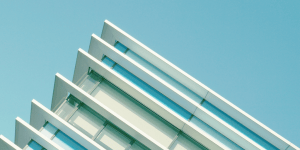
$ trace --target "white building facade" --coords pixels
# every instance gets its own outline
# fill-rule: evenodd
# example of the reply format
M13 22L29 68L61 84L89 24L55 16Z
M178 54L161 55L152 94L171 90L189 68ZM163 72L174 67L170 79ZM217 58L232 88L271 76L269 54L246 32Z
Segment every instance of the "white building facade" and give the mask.
M259 150L263 149L272 150L298 150L300 149L218 94L207 87L117 27L108 21L105 21L101 37L93 34L88 52L79 48L72 82L57 73L55 79L51 110L48 109L35 100L32 99L30 124L16 117L16 126L15 143L11 142L4 137L0 135L0 149L6 150L41 150L45 149L54 150L58 149L91 150L103 149L124 150L146 150L150 149L157 150L163 149L178 150L203 150L240 149Z

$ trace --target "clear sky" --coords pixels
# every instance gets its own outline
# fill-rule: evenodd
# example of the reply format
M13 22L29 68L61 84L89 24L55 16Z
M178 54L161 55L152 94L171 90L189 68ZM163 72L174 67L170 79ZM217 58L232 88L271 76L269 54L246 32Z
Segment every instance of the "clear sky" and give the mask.
M63 2L57 0L53 1L0 1L0 58L0 133L14 142L15 120L17 115L29 123L31 99L35 99L48 108L51 104L55 73L59 72L71 81L73 75L78 47L88 51L91 34L101 35L104 19L108 20L152 49L185 71L282 136L296 145L300 147L300 100L299 96L300 90L300 1L257 0L247 1L233 0L229 2L221 1L153 1L99 1Z

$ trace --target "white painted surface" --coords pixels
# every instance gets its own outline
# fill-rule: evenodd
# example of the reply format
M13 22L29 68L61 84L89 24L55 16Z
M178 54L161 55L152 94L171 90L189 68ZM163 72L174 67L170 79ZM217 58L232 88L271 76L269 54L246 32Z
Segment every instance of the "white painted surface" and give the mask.
M0 135L0 148L2 148L4 150L21 150L21 148L20 148L8 139L2 135Z
M90 150L104 150L104 148L102 147L94 141L92 140L77 129L52 112L42 105L35 100L32 100L31 116L30 125L37 129L40 129L45 122L45 121L49 121L49 122L71 138L78 142L81 145L86 148Z
M114 44L115 40L119 41L127 47L146 60L154 65L161 70L162 70L169 75L202 97L205 97L207 90L204 88L207 87L195 79L167 60L137 40L135 39L125 32L106 20L104 26L103 31L101 37L103 39L107 42L112 45Z
M229 125L225 122L217 117L213 114L204 108L200 107L199 109L198 107L194 115L198 118L200 119L228 138L230 139L240 146L245 149L253 149L251 150L259 149L263 150L264 148L259 145L241 133L234 128Z
M225 145L231 149L235 150L242 149L235 144L231 142L233 141L228 139L223 136L221 135L223 134L217 133L219 132L211 128L206 124L196 117L193 117L190 122L191 124L195 125L195 127L199 129L200 130L201 130L209 135L213 136L211 137L213 138Z
M190 98L175 88L167 82L164 80L168 80L168 81L173 83L175 81L171 81L171 79L164 76L160 74L158 75L153 73L140 64L136 62L110 45L106 42L95 35L93 35L92 38L90 46L89 53L99 60L101 59L101 56L105 55L139 78L149 85L151 86L182 107L191 113L194 113L196 109L196 106L200 103L200 99L196 99L194 100ZM146 65L145 63L142 64ZM98 46L93 46L96 45Z
M262 123L253 121L254 118L252 116L241 113L239 108L233 109L235 108L226 103L224 98L213 93L209 92L206 97L205 99L215 106L236 120L244 125L249 129L253 131L260 136L268 141L275 146L280 149L284 149L288 146L290 142L284 141L280 135L271 130L267 130L267 127L264 125Z
M42 146L43 147L50 150L62 150L64 149L52 141L47 137L45 136L40 132L21 119L17 117L16 120L16 129L15 142L18 146L23 148L24 147L28 144L31 139L32 139Z
M105 144L108 147L114 150L125 150L128 145L130 145L131 139L121 134L115 129L112 126L108 125L107 125L95 140L96 142Z
M76 111L70 119L69 122L71 124L78 129L84 133L89 137L92 138L96 134L99 129L103 127L103 125L104 121L94 115L84 108L81 107Z
M288 148L284 150L300 150L300 148L299 148L292 144L293 145L289 145L289 147L286 147Z
M96 59L84 51L80 49L78 55L75 70L73 81L73 83L78 81L79 78L84 74L85 74L89 67L90 67L105 78L121 89L146 106L156 113L160 115L165 119L170 122L178 128L182 128L184 124L184 119L178 115L174 113L168 108L165 105L161 104L156 100L130 82L126 81L124 78L113 71L104 64L100 62Z
M195 113L196 109L201 111L202 107L189 97L179 91L146 69L132 60L122 53L117 50L113 47L95 35L92 36L91 46L93 49L90 48L89 52L95 56L105 55L122 65L126 69L144 81L148 81L148 84L155 88L162 93L187 110L191 113ZM236 130L228 125L223 121L219 122L219 126L212 125L210 126L219 127L215 130L220 130L220 126L225 126L221 128L225 128L227 132L221 131L230 139L235 142L239 145L242 144L244 148L263 148L257 144ZM214 120L219 118L214 115L210 115L213 113L210 113L206 116ZM205 122L210 125L210 122ZM92 46L96 44L98 46ZM226 135L230 133L230 136ZM238 140L237 142L234 140ZM201 117L196 116L199 118Z
M115 112L138 128L145 133L166 147L168 147L172 140L176 135L178 131L173 129L161 121L157 118L146 111L137 105L136 103L132 102L132 98L122 93L116 88L111 85L106 81L103 81L94 91L91 95Z
M75 123L79 126L83 128L86 128L86 131L91 134L94 135L98 130L98 128L97 128L85 120L79 116L78 115L74 121L74 123Z
M139 139L139 141L148 147L152 149L165 149L165 147L146 134L142 131L137 128L129 122L106 106L102 103L90 95L74 84L59 74L56 74L55 84L59 87L63 87L64 88L66 92L68 92L73 95L77 98L79 99L88 106L100 114L114 124L118 125L118 127L124 131L125 131L130 135L136 139Z
M183 121L184 119L166 106L154 98L126 79L113 71L94 57L84 51L80 50L79 51L78 57L83 55L84 59L88 62L92 62L90 64L85 67L87 68L92 65L95 66L95 62L99 62L99 66L96 67L92 67L96 72L100 74L105 78L124 91L146 106L165 119L170 122L178 128L182 128L184 124ZM74 76L80 76L76 74L83 74L76 70L77 68L75 68L75 72ZM194 111L193 106L195 109L195 106L188 105L191 106L191 111ZM84 63L79 63L77 64L81 64L80 67ZM78 67L78 69L78 70L83 69ZM118 51L114 51L116 52L122 54ZM152 81L156 82L158 81L154 80ZM119 58L114 58L117 59L121 59ZM75 82L73 79L73 83ZM116 56L118 55L113 55Z
M212 93L212 94L220 99L215 102L221 104L218 107L226 113L230 115L244 125L280 149L285 149L289 145L293 145L293 144L269 128L245 112L209 88L185 72L143 44L107 20L106 19L104 24L103 31L101 37L103 39L107 42L112 45L114 44L115 40L119 41L130 49L160 69L164 71L178 81L202 97L206 98L205 97L208 92ZM210 102L212 100L207 100ZM298 147L294 146L295 147L298 149Z
M181 135L179 135L179 136L173 144L171 148L170 146L170 150L203 150L200 148L192 142L188 140L188 139Z
M76 106L69 103L64 103L57 112L54 112L64 120L69 117L69 114L74 110Z
M150 96L131 83L125 80L124 78L113 71L104 64L84 51L79 49L73 80L75 83L79 81L90 67L95 71L121 89L152 110L171 123L175 126L180 129L187 123L184 119L175 113L169 110L169 108L164 105L159 103L154 99ZM203 144L207 147L211 149L225 149L224 145L212 139L211 140L206 136L196 130L192 129L191 132L186 133L189 135L191 134L194 139ZM205 141L204 143L200 141ZM191 129L190 125L188 125ZM63 94L60 95L63 96Z
M108 143L109 147L109 148L119 150L125 150L125 149L127 145L125 143L124 145L117 142L112 138L106 135L103 135L100 139L99 138L100 142L104 143Z

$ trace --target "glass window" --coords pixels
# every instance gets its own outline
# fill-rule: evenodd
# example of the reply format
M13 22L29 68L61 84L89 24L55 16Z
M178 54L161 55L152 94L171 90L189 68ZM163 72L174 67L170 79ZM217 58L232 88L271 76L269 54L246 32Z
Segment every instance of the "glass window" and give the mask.
M149 62L131 50L129 48L128 50L125 54L136 62L144 67L168 83L172 86L186 95L196 102L199 103L201 102L203 98L185 86L167 74ZM115 48L124 53L127 49L127 47L120 43L121 42L116 41Z
M175 137L179 130L173 127L165 121L161 119L154 113L149 110L144 106L134 99L121 90L116 87L112 84L106 80L103 80L96 88L91 95L93 96L102 103L109 108L136 127L163 145L167 147L171 143L173 138Z
M72 111L76 108L78 104L74 101L69 98L70 99L66 101L59 109L60 110L57 110L56 114L62 118L62 119L66 120L69 116Z
M119 65L118 64L112 69L114 70L121 75L147 93L157 100L165 105L188 121L189 117L190 119L191 113L186 110L167 97L149 85L131 73Z
M68 99L57 112L61 114L65 114L66 115L62 115L64 118L68 118L63 116L72 116L67 121L76 128L92 139L96 138L100 139L99 134L104 135L107 131L107 135L104 136L102 140L98 141L103 142L107 141L109 137L113 139L113 133L117 133L121 136L121 140L117 138L116 137L116 141L121 141L120 145L124 147L124 139L122 142L122 136L125 137L131 141L128 142L132 141L132 138L127 138L129 137L125 136L124 131L122 131L112 132L115 130L107 130L111 128L110 127L109 125L105 130L103 130L106 119L104 118L96 112L95 112L90 108L82 103L79 107L76 101L80 104L79 100L74 97L75 96L70 95ZM48 122L43 129L40 131L49 138L54 137L53 140L54 139L60 144L61 144L68 149L72 148L72 145L69 145L70 141L71 140L64 140L67 138L59 138L64 136L58 134L54 136L53 135L57 132L58 129ZM110 146L104 145L105 146L109 148L110 147L115 147L110 145L108 145ZM125 143L127 143L127 147L129 147L128 143L126 140ZM71 112L75 112L71 114L70 115ZM60 113L60 112L64 112L65 113ZM102 97L100 98L104 98L106 97ZM78 107L78 109L74 110Z
M31 140L26 149L24 150L41 150L44 148L42 146L35 142L36 141Z
M129 150L150 150L150 149L137 142L134 142L134 143L130 148Z
M125 78L130 81L141 89L143 90L154 98L168 107L176 113L183 117L183 118L187 120L190 118L191 114L191 113L186 110L170 99L152 87L134 75L122 67L118 64L117 63L113 69L115 71L119 74L123 76ZM105 59L106 60L109 60L109 62L113 62L113 64L115 63L114 61L110 59L106 56L104 56L103 63ZM111 66L112 63L105 63L106 65Z
M129 138L120 132L110 125L107 125L102 131L99 135L95 140L98 143L103 146L107 149L120 150L124 150L129 146L132 139Z
M106 64L108 67L112 67L115 63L114 61L109 58L105 56L102 61L102 63Z
M275 146L270 143L243 125L228 115L221 110L216 107L207 101L204 101L202 105L203 107L211 112L224 121L242 133L264 148L270 150L279 150Z
M179 135L175 142L174 142L170 148L170 150L208 150L207 148L196 142L192 139L183 134L179 134Z
M79 130L85 134L89 137L92 138L103 125L104 121L98 117L96 116L85 108L84 107L80 107L74 114L70 119L69 122L71 124Z
M85 91L88 93L92 92L90 91L93 90L95 85L97 85L95 84L99 82L90 76L87 76L87 77L82 83L79 87L80 87Z
M158 68L140 56L131 50L127 50L129 51L125 54L139 64L145 68L150 71L157 76L172 86L199 104L202 100L203 98L176 80Z
M55 133L58 129L56 127L49 123L46 123L46 124L41 131L42 134L46 136L46 137L50 139Z
M86 150L86 148L85 148L75 141L65 134L63 132L59 131L55 136L53 139L53 143L54 142L60 146L62 148L66 150Z
M210 135L214 138L222 143L226 146L232 149L241 149L239 150L244 149L242 148L235 143L233 142L222 134L214 129L214 128L211 127L207 124L198 118L194 116L193 116L191 120L191 123L195 125L203 131Z
M115 44L115 48L119 50L120 52L125 53L127 49L127 47L122 44L118 42Z

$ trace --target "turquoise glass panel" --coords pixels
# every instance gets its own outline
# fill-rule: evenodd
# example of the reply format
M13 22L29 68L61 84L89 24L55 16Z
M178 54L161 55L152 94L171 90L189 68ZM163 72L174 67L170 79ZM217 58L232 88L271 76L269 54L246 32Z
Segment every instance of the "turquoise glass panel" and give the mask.
M242 148L219 132L217 131L213 128L198 118L194 116L193 116L191 120L191 123L195 125L199 128L205 132L210 135L217 140L222 143L229 148L233 150L240 150L244 149Z
M65 134L63 132L59 131L55 136L53 139L53 143L54 142L60 146L62 148L66 150L86 150L86 148L85 148L75 141Z
M102 63L106 64L107 66L111 67L116 63L114 61L107 57L105 57L102 61Z
M34 141L31 141L27 148L25 149L28 150L41 150L43 147Z
M252 140L264 148L268 150L279 150L279 149L261 137L243 125L225 113L207 101L204 101L202 105L205 108L227 123L239 131Z
M129 49L125 54L136 62L144 67L151 72L156 75L181 92L189 97L197 103L200 103L203 99L203 98L185 86L167 74L149 62L131 50ZM118 41L115 47L122 52L124 52L124 48L125 50L128 48L123 45L120 43ZM123 48L120 48L121 47Z
M203 98L185 86L167 74L149 62L131 50L127 50L129 51L125 54L139 64L146 68L147 70L151 71L151 72L159 77L172 86L181 92L189 97L197 103L200 103L203 99Z
M46 136L46 137L50 139L55 133L57 130L57 128L51 124L49 123L47 123L43 128L41 131L42 134Z
M115 44L115 48L122 52L123 54L127 49L127 47L122 44L118 42Z
M119 65L118 64L112 69L114 70L125 78L130 81L141 89L143 90L157 100L165 105L188 121L189 117L190 119L191 113L184 109L183 108L161 93L134 75Z

